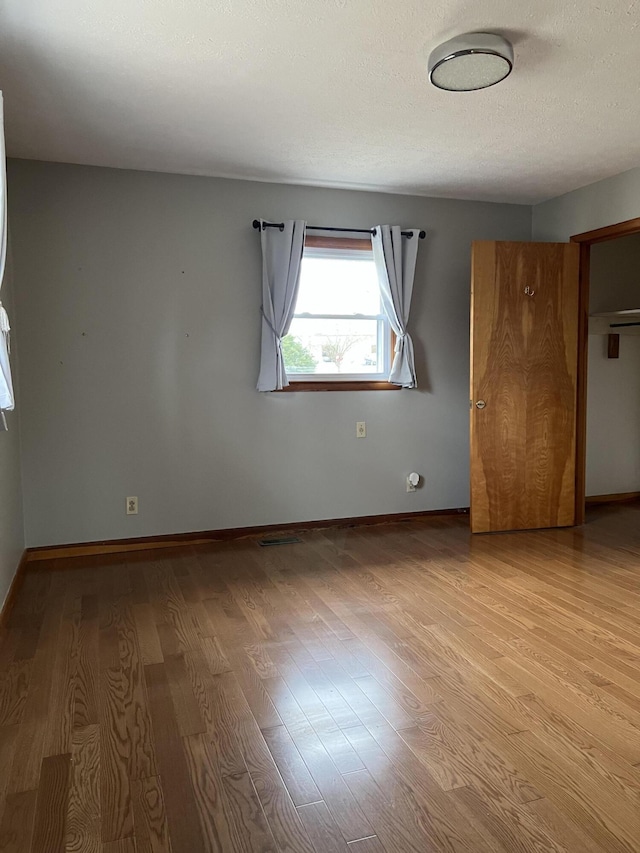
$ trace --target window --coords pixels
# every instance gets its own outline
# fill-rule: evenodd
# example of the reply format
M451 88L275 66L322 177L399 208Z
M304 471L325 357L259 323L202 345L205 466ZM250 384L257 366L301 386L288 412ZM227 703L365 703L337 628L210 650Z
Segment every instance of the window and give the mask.
M285 367L290 383L289 390L345 390L355 388L397 388L388 384L393 341L391 329L381 303L377 275L370 238L360 239L313 236L307 235L301 268L299 291L294 316L289 333L282 341Z

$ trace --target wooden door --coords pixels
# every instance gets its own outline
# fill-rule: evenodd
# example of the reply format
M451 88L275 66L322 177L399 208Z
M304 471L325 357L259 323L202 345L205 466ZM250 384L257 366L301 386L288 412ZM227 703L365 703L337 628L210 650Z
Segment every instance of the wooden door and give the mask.
M471 528L474 533L565 526L575 524L576 418L579 270L579 247L575 244L508 242L474 242L472 249L471 367Z

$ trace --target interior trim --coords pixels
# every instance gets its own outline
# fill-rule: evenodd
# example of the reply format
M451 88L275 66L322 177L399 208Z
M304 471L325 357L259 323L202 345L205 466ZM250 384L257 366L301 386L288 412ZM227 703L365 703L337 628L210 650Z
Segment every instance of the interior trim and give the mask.
M640 217L621 222L616 224L585 232L575 235L570 238L571 242L594 244L594 243L603 242L629 235L634 234L640 231Z
M630 502L640 500L640 491L635 492L618 493L588 496L586 498L586 504L591 505L600 505L609 503Z
M570 236L570 242L580 244L578 328L578 368L577 372L576 429L575 502L575 525L582 525L585 520L585 505L594 502L586 497L587 384L588 370L588 329L590 278L590 253L592 245L637 233L640 233L640 217Z
M379 380L375 380L331 381L297 381L291 378L289 385L272 393L299 392L360 391L398 391L403 390L402 386Z
M27 549L26 560L30 562L80 556L117 553L175 547L187 544L196 545L220 541L262 536L266 533L310 530L322 528L364 526L405 521L432 516L468 515L469 507L444 509L310 521L185 533L92 542L31 548Z
M24 581L28 559L27 550L23 552L0 612L0 629L4 629L8 624L11 612L15 604L16 599Z

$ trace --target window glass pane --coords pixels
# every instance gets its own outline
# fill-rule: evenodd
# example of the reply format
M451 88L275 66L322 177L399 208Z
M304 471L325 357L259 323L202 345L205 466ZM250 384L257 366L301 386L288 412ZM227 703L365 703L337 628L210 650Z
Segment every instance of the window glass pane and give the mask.
M306 318L295 318L292 323L290 333L282 340L286 373L293 375L302 373L317 374L335 374L336 378L341 374L380 374L383 369L383 355L378 344L378 320L345 320Z
M327 257L316 257L304 255L302 260L299 292L296 307L296 314L308 313L315 314L354 314L377 315L381 313L381 308L377 275L373 258L344 259Z

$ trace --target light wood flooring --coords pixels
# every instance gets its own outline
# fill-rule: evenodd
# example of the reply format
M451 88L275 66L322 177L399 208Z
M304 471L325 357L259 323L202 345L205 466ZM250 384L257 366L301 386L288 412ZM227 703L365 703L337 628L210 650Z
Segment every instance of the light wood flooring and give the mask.
M305 533L301 544L260 549L255 540L31 565L0 646L0 850L4 853L140 853L220 851L227 853L423 853L427 851L619 853L640 850L640 504L593 510L583 529L470 537L465 517Z

